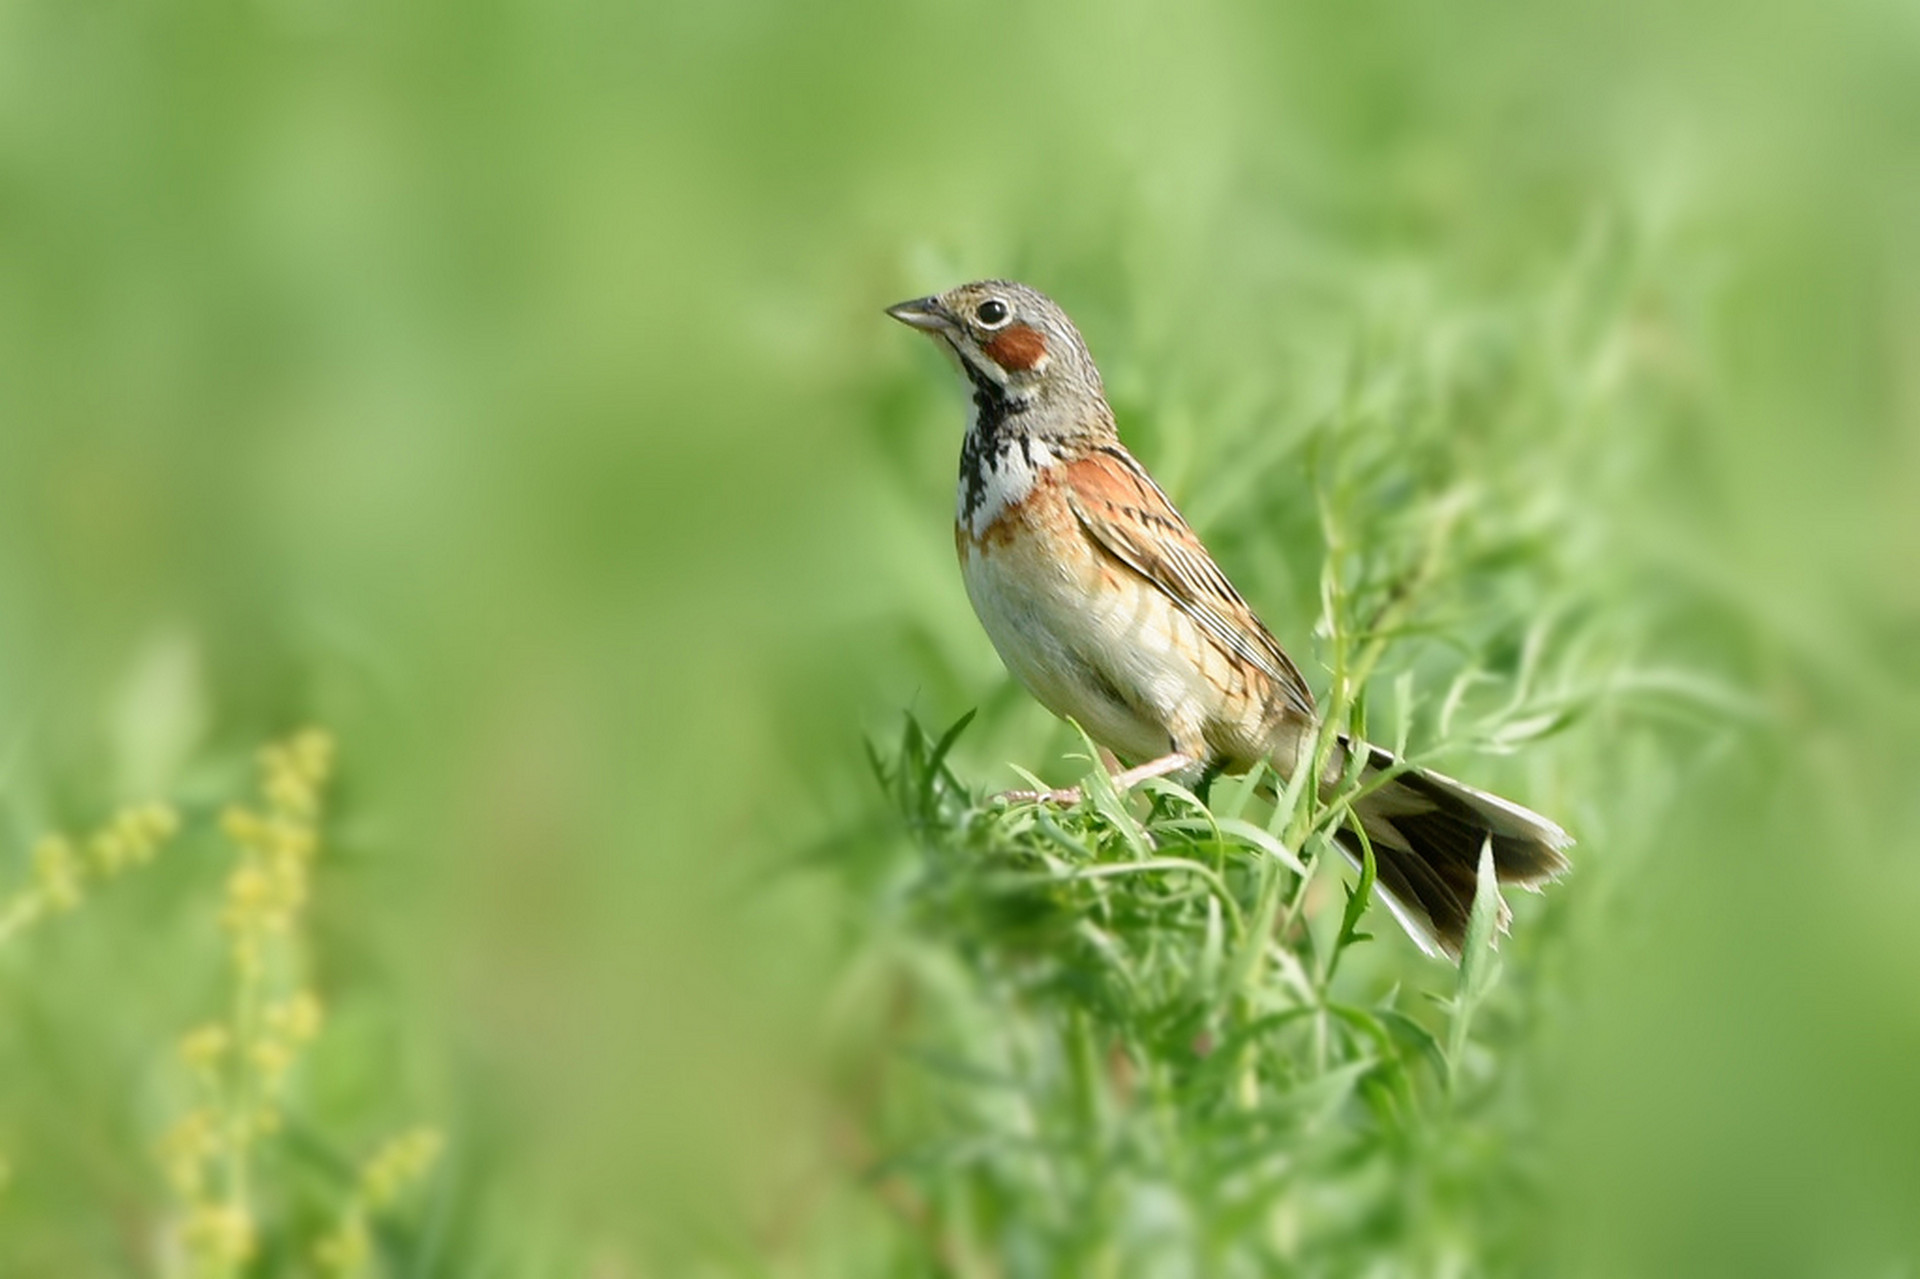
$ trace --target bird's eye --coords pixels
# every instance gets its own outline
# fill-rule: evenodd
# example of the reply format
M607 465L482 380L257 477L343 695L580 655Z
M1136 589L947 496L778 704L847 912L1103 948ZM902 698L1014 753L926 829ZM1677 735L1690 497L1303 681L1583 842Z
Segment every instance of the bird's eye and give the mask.
M1011 314L1005 303L998 299L990 298L980 303L975 312L976 319L983 325L989 327L996 327L1006 322Z

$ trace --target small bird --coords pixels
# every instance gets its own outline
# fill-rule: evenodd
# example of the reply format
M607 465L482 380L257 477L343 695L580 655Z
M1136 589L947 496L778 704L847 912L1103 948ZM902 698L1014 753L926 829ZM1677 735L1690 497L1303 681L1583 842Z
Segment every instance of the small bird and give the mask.
M957 489L955 539L969 600L1007 668L1052 713L1075 720L1102 746L1135 766L1114 776L1121 790L1155 775L1193 782L1267 761L1281 777L1292 777L1303 750L1311 750L1318 721L1314 699L1300 672L1149 474L1120 441L1096 365L1075 326L1053 300L1023 283L988 279L891 306L886 314L931 336L954 357L972 389ZM1321 789L1330 793L1359 756L1363 789L1351 812L1374 852L1378 887L1393 914L1424 951L1460 959L1482 850L1489 843L1499 881L1534 888L1565 871L1569 837L1558 825L1522 807L1431 771L1407 766L1379 747L1341 738L1327 761ZM1345 826L1335 836L1349 858L1361 858L1359 835ZM1014 796L1076 803L1075 789Z

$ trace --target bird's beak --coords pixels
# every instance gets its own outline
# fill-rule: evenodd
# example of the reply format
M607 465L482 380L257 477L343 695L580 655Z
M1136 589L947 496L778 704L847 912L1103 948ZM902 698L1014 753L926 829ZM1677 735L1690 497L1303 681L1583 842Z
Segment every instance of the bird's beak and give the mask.
M937 297L930 296L902 302L886 308L886 314L908 326L930 332L943 332L951 327L951 317Z

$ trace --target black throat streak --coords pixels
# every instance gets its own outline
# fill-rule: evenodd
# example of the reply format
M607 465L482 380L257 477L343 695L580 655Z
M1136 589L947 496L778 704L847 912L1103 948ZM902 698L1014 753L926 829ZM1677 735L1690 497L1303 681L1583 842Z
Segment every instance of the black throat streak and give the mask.
M960 464L960 479L965 495L961 513L962 522L969 522L985 500L988 467L1017 446L1031 468L1030 438L1012 426L1012 420L1032 407L1028 400L1009 396L1005 387L963 358L961 364L973 386L974 422L964 441Z

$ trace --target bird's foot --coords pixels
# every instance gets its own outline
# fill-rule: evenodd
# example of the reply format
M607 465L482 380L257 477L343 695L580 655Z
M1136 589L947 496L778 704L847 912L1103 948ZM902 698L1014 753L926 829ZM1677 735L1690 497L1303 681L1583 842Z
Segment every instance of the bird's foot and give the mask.
M993 797L994 802L1006 805L1034 803L1064 806L1078 805L1082 797L1081 787L1070 787L1049 790L1017 789L1000 792Z
M1187 769L1196 762L1192 757L1179 753L1174 753L1121 772L1113 773L1111 779L1116 791L1124 793L1142 781ZM1083 797L1082 787L1069 787L1050 790L1019 789L1002 792L995 796L996 801L1004 804L1039 803L1067 806L1078 804Z

